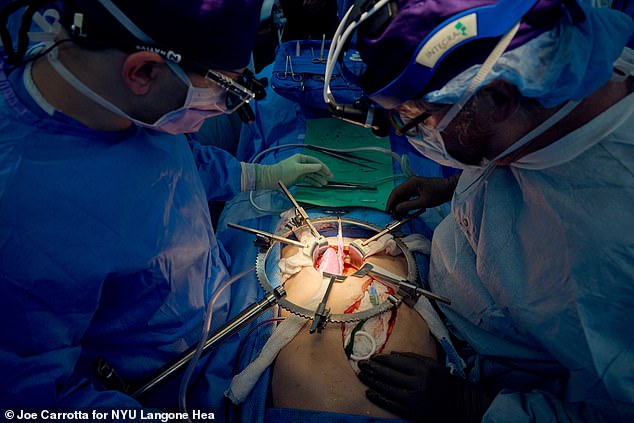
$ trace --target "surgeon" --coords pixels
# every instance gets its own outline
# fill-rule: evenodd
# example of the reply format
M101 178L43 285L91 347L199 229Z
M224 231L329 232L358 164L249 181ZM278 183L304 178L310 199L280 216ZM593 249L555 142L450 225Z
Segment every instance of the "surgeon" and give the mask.
M241 163L218 148L203 147L182 134L195 132L206 118L246 108L254 96L249 87L255 83L241 73L248 63L257 30L260 7L259 0L80 0L59 2L57 10L44 2L23 0L6 4L0 15L3 49L0 82L0 290L0 408L33 410L124 409L148 406L177 411L178 385L140 398L129 396L133 386L144 382L159 369L199 342L208 300L229 277L229 262L211 227L207 201L227 199L240 191L276 187L278 181L324 184L331 175L325 164L298 154L269 166ZM225 385L226 363L202 358L190 385L193 397L199 391L197 408L217 410ZM218 301L212 324L218 326L227 316L227 295ZM42 43L29 49L29 36Z
M393 126L422 154L462 173L449 179L412 178L393 190L386 209L398 217L451 200L452 212L434 231L429 280L431 290L452 300L452 305L438 305L467 365L464 378L455 377L428 357L406 354L377 355L359 364L361 381L368 386L367 397L378 405L415 421L555 422L634 421L634 332L631 326L634 294L634 53L624 46L633 33L632 18L614 10L593 8L581 2L551 0L513 1L468 1L380 0L357 5L339 27L341 47L356 33L358 50L366 66L359 82L369 98L391 114Z

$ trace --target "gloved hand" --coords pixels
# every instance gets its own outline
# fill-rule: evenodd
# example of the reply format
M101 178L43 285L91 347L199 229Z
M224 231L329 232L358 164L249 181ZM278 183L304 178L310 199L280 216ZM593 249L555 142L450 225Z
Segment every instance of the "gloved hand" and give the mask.
M457 183L459 175L454 175L448 178L434 178L413 176L409 178L402 184L396 187L391 193L387 201L386 207L386 211L392 214L395 218L399 219L407 215L410 211L438 206L450 200Z
M278 187L278 180L281 180L286 186L301 182L316 186L320 186L324 185L334 176L323 162L311 156L300 154L296 154L278 163L271 165L261 165L257 164L255 169L256 173L255 185L256 189L273 189Z
M357 362L361 371L357 377L370 388L366 392L367 398L375 404L404 418L419 422L480 422L484 413L494 398L494 393L471 388L460 378L453 376L433 359L413 353L401 352L393 352L389 354L374 355L370 359Z

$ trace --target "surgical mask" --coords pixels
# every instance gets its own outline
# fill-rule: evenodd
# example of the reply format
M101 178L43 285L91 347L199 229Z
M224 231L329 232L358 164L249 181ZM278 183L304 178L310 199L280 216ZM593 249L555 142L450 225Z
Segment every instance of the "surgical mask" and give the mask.
M548 130L572 111L580 103L576 101L569 101L561 108L549 118L510 146L491 161L484 159L479 165L468 165L459 161L451 156L446 150L444 141L441 134L442 130L437 128L431 129L423 127L423 130L413 137L408 137L410 144L416 148L420 153L433 160L443 165L464 170L478 168L484 168L512 153L519 149Z
M414 137L408 137L409 143L420 153L430 159L442 165L460 169L464 169L469 166L452 157L446 150L443 138L442 137L441 132L435 129L431 130L426 129L421 131Z
M152 123L143 122L130 116L113 104L99 95L74 76L61 62L58 57L57 48L48 53L48 60L61 77L84 95L108 110L130 121L139 126L171 134L179 134L198 131L206 119L215 116L230 112L226 106L226 90L220 87L214 88L204 88L194 87L185 72L178 66L168 61L166 62L171 69L187 87L187 94L183 105L179 108L166 113Z

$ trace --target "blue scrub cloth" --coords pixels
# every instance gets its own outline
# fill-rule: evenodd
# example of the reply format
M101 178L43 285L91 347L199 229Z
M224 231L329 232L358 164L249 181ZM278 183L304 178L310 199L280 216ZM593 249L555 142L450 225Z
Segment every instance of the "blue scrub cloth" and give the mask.
M159 368L199 341L206 304L213 292L228 278L226 253L217 242L210 221L207 200L229 198L240 190L240 162L221 150L187 141L185 137L160 134L137 128L115 133L94 131L57 112L49 117L33 100L24 87L22 71L17 69L9 78L0 73L0 308L2 328L0 343L0 409L21 407L46 408L112 408L139 407L140 403L117 391L103 391L93 376L92 361L103 356L128 383L143 382ZM193 408L218 410L222 403L222 394L229 380L228 362L235 354L235 344L230 340L201 361L202 376L197 377L189 403ZM178 379L143 398L143 405L177 410ZM216 328L228 315L229 290L217 303L213 324Z

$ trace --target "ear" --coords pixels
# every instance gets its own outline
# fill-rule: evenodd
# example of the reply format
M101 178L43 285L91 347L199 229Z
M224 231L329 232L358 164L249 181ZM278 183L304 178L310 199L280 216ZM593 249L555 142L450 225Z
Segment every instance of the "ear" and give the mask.
M159 54L147 51L140 51L128 55L123 62L122 71L122 76L126 84L135 95L144 95L149 91L153 83L157 80L159 73L157 65L165 61Z
M494 109L490 115L493 120L499 122L506 120L514 113L519 103L518 92L515 86L504 80L500 79L497 79L492 81L483 87L482 90L488 94L491 100L491 105Z

